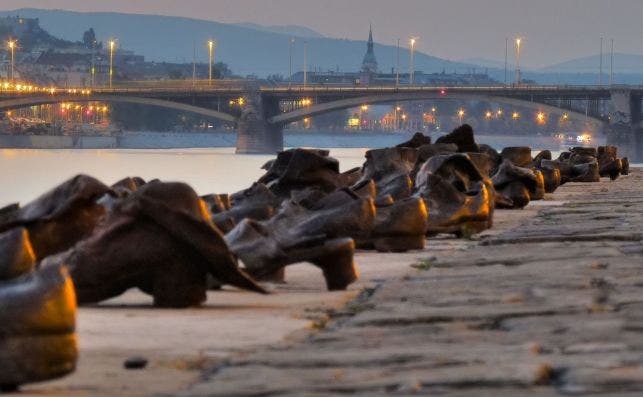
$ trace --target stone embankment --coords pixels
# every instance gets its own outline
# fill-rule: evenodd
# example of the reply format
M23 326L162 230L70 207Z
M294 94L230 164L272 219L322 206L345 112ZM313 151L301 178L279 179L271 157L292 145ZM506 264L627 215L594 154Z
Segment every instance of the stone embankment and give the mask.
M496 396L570 394L642 395L643 383L643 170L637 168L628 177L591 184L569 183L557 189L534 218L522 215L527 211L497 211L496 228L474 241L433 239L422 254L375 255L371 258L403 262L399 266L414 266L405 277L388 279L362 292L361 296L340 310L330 311L328 321L317 321L318 331L302 341L286 343L235 357L206 372L202 380L183 392L182 396L303 395L355 394L360 395L492 395ZM361 268L367 268L370 262L361 260Z

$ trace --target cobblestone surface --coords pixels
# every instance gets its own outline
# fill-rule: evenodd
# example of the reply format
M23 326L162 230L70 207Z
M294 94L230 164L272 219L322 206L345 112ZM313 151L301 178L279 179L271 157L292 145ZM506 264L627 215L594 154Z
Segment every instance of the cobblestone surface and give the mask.
M596 184L566 184L548 199L567 201L563 206L544 206L537 216L510 230L481 237L479 241L452 249L427 250L405 278L398 280L385 280L339 312L332 313L329 322L317 324L320 330L301 342L275 346L232 359L204 374L203 379L182 394L191 396L280 395L455 395L535 395L604 393L611 395L643 395L643 171L637 169L629 176L610 183L606 180Z

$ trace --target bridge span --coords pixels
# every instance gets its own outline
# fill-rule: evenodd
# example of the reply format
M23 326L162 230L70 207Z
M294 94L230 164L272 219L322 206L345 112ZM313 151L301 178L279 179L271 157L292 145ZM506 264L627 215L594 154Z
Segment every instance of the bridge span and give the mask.
M570 119L599 126L607 136L608 143L619 146L622 152L637 161L643 161L643 130L641 114L641 99L643 95L643 86L538 86L534 85L429 87L425 86L327 86L321 85L261 86L253 82L242 82L222 84L202 82L193 85L188 82L168 84L157 82L77 90L73 89L27 92L0 88L0 111L20 107L60 102L94 101L136 103L195 113L233 124L238 128L237 151L241 153L273 153L283 148L283 127L289 123L313 116L342 109L353 108L361 105L423 100L481 100L528 108L554 114L567 114ZM300 102L308 98L307 104L284 112L282 104ZM602 102L609 103L609 115L601 114L598 104ZM584 101L585 109L571 108L574 101Z

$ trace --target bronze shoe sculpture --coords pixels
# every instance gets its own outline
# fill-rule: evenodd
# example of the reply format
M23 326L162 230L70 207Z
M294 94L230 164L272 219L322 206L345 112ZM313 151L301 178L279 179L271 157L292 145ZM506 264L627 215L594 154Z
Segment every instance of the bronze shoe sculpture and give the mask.
M207 274L224 283L255 292L266 292L238 267L221 234L212 224L205 204L187 184L154 182L145 185L117 205L106 219L88 239L82 241L66 252L46 258L41 266L64 263L68 265L75 286L79 304L94 303L120 295L128 289L136 287L154 297L154 305L160 307L185 307L199 305L206 299Z
M82 239L88 237L105 214L105 207L97 202L99 198L107 194L112 194L112 189L90 176L78 175L39 197L23 207L6 214L0 227L0 232L17 227L24 227L29 230L30 240L38 260L50 255L66 250Z
M491 192L487 188L488 183L467 154L458 154L432 156L421 168L416 179L416 196L423 199L428 210L428 221L427 234L450 233L467 237L491 227L494 204L494 199Z
M584 163L572 165L570 182L600 182L599 164L595 161L593 162Z
M283 199L289 198L291 191L312 186L316 186L327 192L332 192L341 185L342 180L339 170L339 161L327 155L330 153L326 150L304 149L292 149L279 152L276 159L270 163L268 171L256 182L265 184L274 194Z
M15 228L0 235L0 391L14 391L22 384L54 379L75 371L78 352L75 328L76 301L73 284L64 266L57 266L35 269L35 256L29 242L28 233L25 228Z
M528 168L532 160L530 147L522 146L524 147L506 147L502 150L500 154L503 160L506 160L519 167Z
M435 144L444 143L451 143L456 144L458 148L458 152L479 152L479 145L475 142L473 128L468 124L463 124L455 129L450 133L446 135L440 137L436 140Z
M599 173L601 177L605 177L609 176L611 180L617 179L621 174L623 170L623 165L621 159L617 157L617 147L613 146L598 146L597 158L599 166Z
M273 281L284 281L284 268L288 265L300 262L308 262L318 267L322 270L328 290L343 290L358 278L358 270L353 261L353 255L355 247L354 241L349 238L329 238L324 235L311 236L307 235L299 236L292 234L284 238L279 231L275 231L266 224L249 219L245 219L226 235L226 240L231 249L236 253L245 266L245 270L260 280Z
M629 161L628 157L624 157L621 159L622 167L621 175L629 175Z
M243 219L248 218L256 220L265 220L274 215L276 209L282 200L275 195L262 183L255 182L251 187L228 196L229 199L225 204L222 195L212 195L206 196L206 200L213 214L212 219L214 223L224 234L228 232Z
M499 208L519 209L525 207L532 198L541 198L544 193L544 180L541 173L537 173L529 169L516 166L509 161L503 161L498 170L492 179L496 192L500 193L511 200L512 205L508 206L500 206Z
M428 228L428 213L424 200L417 197L411 197L390 203L389 205L380 205L376 206L376 214L373 229L367 239L357 240L358 248L373 248L380 252L404 252L410 250L416 250L423 249L425 245L425 238Z
M362 173L362 178L355 184L358 185L368 180L373 180L377 187L377 195L391 195L395 200L409 197L412 191L412 181L410 176L414 169L417 161L417 150L413 148L399 147L387 148L370 150L365 153L366 160L363 166Z
M418 148L424 145L429 145L432 143L430 137L425 135L420 132L416 132L411 139L400 144L396 145L396 147Z
M542 167L537 169L543 174L544 184L544 188L546 193L553 193L561 184L561 173L558 168L550 167L546 167Z

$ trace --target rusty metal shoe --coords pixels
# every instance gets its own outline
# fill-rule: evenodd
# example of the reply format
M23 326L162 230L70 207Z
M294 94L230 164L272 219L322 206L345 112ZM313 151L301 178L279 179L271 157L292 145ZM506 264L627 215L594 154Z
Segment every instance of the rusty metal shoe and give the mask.
M378 196L389 194L395 199L401 199L407 197L411 194L412 186L412 182L410 176L414 169L418 158L417 150L413 148L400 147L369 150L365 153L366 160L363 166L362 173L362 177L353 187L357 186L369 180L373 180L376 184Z
M157 182L147 184L119 204L89 238L80 242L71 250L45 259L42 266L59 263L68 264L76 289L79 304L94 303L117 296L129 289L136 287L153 296L155 307L185 307L199 305L206 299L207 276L210 275L222 283L261 293L266 292L237 266L235 258L226 245L222 235L212 224L205 204L188 185L181 183L165 183Z
M479 152L479 145L475 142L473 128L468 124L463 124L455 129L450 133L446 135L440 137L436 140L435 144L446 143L451 143L456 144L458 148L458 152Z
M373 229L367 240L357 241L358 248L373 248L380 252L405 252L409 250L416 250L423 249L425 245L425 238L428 228L428 212L424 200L418 197L410 197L399 201L396 201L389 205L376 207L376 214Z
M23 207L6 214L0 227L0 232L17 227L24 227L28 229L32 246L38 259L66 250L82 239L88 237L105 214L105 207L97 202L102 196L112 193L112 189L92 177L82 175L78 175L53 189Z
M571 182L582 182L591 183L600 181L599 166L597 161L592 161L594 162L583 163L572 165L571 170L572 175L570 179Z
M528 168L532 161L531 152L531 148L526 146L520 147L507 147L502 150L500 154L503 160L506 160L519 167Z
M527 168L518 167L508 161L504 161L492 179L496 191L510 199L513 205L509 206L502 206L498 208L520 209L526 206L532 198L541 198L544 193L544 180L541 173L535 172Z
M60 266L35 269L35 257L29 241L27 229L15 228L0 235L0 307L0 376L0 391L14 391L22 384L58 378L74 371L78 354L78 349L75 328L76 300L73 285L66 269Z
M544 181L544 188L546 193L553 193L561 184L561 171L557 168L543 166L543 167L537 169L542 173Z
M598 149L597 156L599 167L599 175L602 177L610 177L611 180L616 180L621 174L623 170L623 165L621 159L617 157L617 153L618 149L614 146L599 146Z
M412 138L407 141L395 146L397 147L418 148L424 145L431 145L431 137L425 135L420 132L416 132L412 137Z
M330 239L325 235L299 235L288 233L280 233L284 230L275 230L269 225L251 220L246 218L225 237L228 244L243 263L245 270L258 279L268 281L284 281L284 268L289 265L300 262L308 262L322 269L328 290L342 290L358 279L358 271L353 259L355 245L353 240L349 238L340 238Z
M621 157L622 168L621 175L629 175L629 166L630 166L628 157L623 157L622 159Z
M440 233L451 233L461 236L467 237L480 232L490 227L492 223L494 200L491 193L487 188L488 182L467 154L460 153L451 155L440 155L430 158L422 167L416 178L416 196L423 199L428 210L428 220L427 235L434 235Z
M275 195L262 183L254 183L251 187L230 195L228 200L225 204L222 195L212 195L206 196L206 202L210 208L212 213L212 221L224 234L228 232L243 219L248 218L256 220L265 220L274 215L276 209L282 200Z
M343 180L339 171L339 161L327 155L330 153L326 150L306 149L292 149L279 152L276 159L270 164L270 169L257 181L266 185L274 194L283 199L289 198L292 190L297 190L312 186L316 186L327 192L331 192L340 187Z

